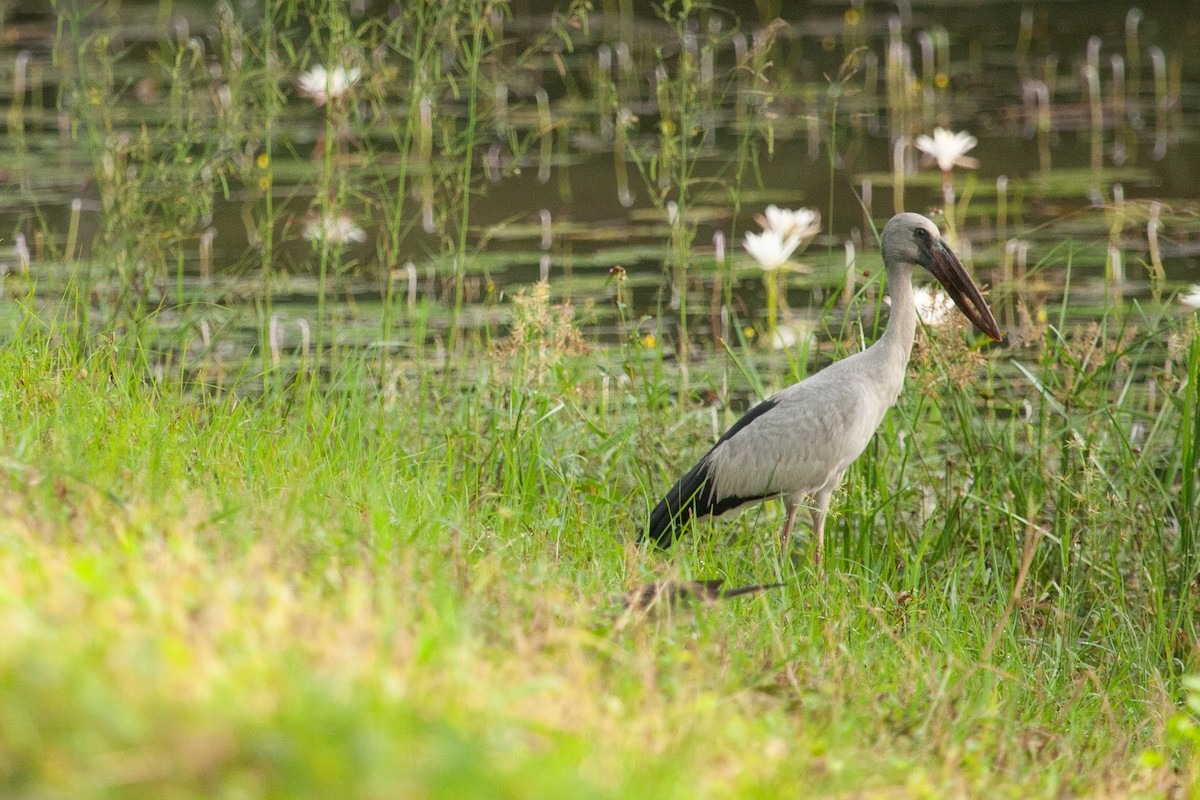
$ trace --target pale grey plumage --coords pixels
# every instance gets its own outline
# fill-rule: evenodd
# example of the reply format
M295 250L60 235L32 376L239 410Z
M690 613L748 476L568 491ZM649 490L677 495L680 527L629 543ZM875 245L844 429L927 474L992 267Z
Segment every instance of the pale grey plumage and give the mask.
M806 497L811 497L817 560L822 554L825 519L832 495L847 468L859 457L901 391L915 333L917 317L912 282L914 265L926 266L943 283L961 310L985 333L999 340L1000 332L982 297L955 257L942 242L936 225L918 213L897 214L884 228L880 242L891 296L890 322L881 338L867 349L839 361L756 406L726 433L701 461L675 485L654 509L646 536L665 546L692 515L718 514L747 502L781 496L788 512L780 537L785 548L799 508Z

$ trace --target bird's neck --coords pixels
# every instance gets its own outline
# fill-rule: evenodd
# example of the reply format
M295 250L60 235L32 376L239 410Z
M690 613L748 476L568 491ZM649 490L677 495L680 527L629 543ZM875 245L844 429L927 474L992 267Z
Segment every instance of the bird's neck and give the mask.
M891 300L889 320L886 330L874 346L884 358L884 364L894 367L896 381L902 382L914 341L917 317L912 278L912 269L900 269L887 271L888 289Z

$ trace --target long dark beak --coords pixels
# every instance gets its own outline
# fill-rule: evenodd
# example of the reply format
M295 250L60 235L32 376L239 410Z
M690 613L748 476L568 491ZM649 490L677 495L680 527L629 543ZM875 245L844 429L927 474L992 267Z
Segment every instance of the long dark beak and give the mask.
M981 331L997 342L1002 339L1002 335L991 311L984 300L979 289L955 254L940 239L931 246L931 272L942 285L962 313Z

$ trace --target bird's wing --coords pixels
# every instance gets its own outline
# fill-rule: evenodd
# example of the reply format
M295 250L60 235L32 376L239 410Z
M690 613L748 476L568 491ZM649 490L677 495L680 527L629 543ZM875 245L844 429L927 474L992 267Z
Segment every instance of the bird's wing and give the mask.
M714 491L714 477L710 461L715 451L772 410L778 402L775 397L761 402L745 414L723 435L709 452L682 477L672 487L652 510L644 538L652 540L660 547L665 547L675 538L683 524L694 516L717 515L753 499L760 499L766 495L750 498L719 498Z
M692 516L718 515L745 504L778 495L808 494L831 485L864 449L894 398L885 398L869 366L859 354L836 363L751 408L718 441L708 453L672 487L652 511L645 536L665 548Z
M779 494L807 494L822 489L835 480L863 451L890 404L867 376L861 379L847 370L825 370L774 396L772 406L742 426L741 420L706 457L707 471L713 487L713 505L738 503Z

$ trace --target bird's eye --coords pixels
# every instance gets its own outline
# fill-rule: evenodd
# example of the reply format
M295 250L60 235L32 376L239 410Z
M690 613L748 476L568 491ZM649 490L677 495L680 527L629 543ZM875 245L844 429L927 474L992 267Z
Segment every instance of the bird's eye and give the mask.
M928 243L930 240L930 235L928 231L922 228L916 228L915 235L918 240L923 243Z

